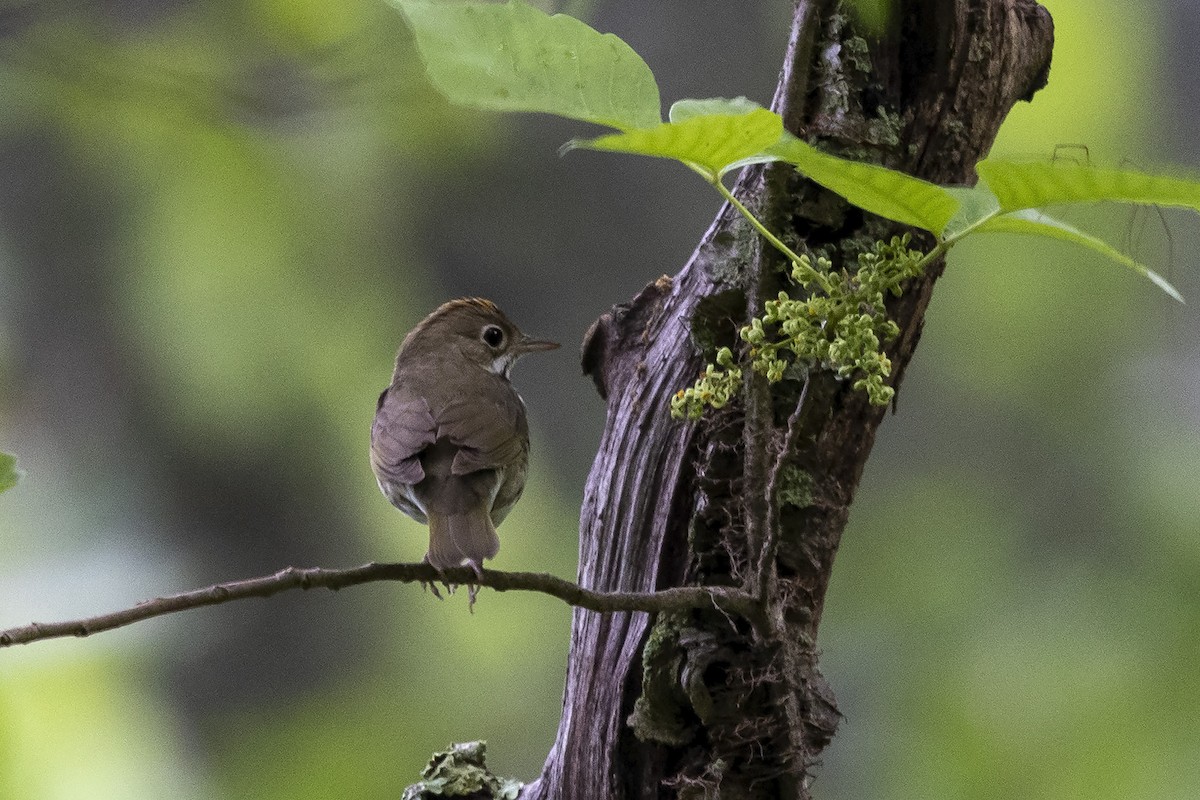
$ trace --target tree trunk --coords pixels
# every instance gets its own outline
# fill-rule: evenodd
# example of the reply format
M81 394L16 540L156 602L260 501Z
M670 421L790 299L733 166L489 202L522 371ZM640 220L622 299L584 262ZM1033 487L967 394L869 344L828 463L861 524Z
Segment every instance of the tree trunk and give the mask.
M584 366L607 401L607 426L588 481L581 518L580 584L598 590L649 590L688 583L743 585L754 576L764 541L777 534L779 552L767 572L762 620L733 619L717 609L650 619L647 615L575 611L562 721L541 778L526 789L523 798L570 800L673 797L808 798L807 771L832 737L840 715L817 666L816 636L830 574L851 501L884 413L848 384L822 372L790 378L771 388L751 376L742 399L694 424L670 420L669 398L692 381L717 345L736 345L736 329L784 284L784 263L728 205L722 209L687 265L674 278L662 277L596 321L584 344ZM895 0L896 26L883 40L866 40L834 0L799 0L774 105L790 131L835 152L877 161L938 183L974 183L973 164L986 153L1014 102L1029 99L1047 80L1053 36L1050 15L1032 0ZM790 168L772 166L745 169L734 191L786 241L851 259L858 245L896 232L808 182ZM916 345L940 263L912 282L888 309L903 331L888 350L897 382Z

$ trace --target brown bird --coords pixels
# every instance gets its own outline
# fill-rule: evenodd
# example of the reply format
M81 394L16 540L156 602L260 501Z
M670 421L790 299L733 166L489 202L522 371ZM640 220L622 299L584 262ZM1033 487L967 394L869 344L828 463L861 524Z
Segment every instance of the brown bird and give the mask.
M391 383L380 395L372 428L371 464L381 490L393 505L419 522L429 524L430 544L425 560L439 571L468 564L482 578L482 561L496 556L500 544L495 530L523 492L528 465L529 437L524 403L509 381L513 364L525 353L555 349L558 344L525 336L491 301L468 297L443 304L407 334L398 352Z

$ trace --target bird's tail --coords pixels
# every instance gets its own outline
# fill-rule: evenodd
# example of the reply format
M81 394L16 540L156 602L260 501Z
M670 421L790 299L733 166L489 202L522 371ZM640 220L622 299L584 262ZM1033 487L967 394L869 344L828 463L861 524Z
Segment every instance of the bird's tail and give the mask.
M429 512L428 517L430 536L430 544L426 560L439 571L454 567L469 565L479 574L483 560L492 558L498 553L500 542L489 515L483 507L463 514L440 514Z

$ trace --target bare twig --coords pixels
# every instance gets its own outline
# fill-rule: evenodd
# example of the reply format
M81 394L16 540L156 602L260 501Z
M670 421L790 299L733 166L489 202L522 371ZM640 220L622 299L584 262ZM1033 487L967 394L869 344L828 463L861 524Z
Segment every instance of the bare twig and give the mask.
M768 458L771 428L773 423L769 388L765 378L754 369L747 369L745 381L746 403L743 442L745 452L743 470L745 522L749 552L748 563L759 567L763 564L762 554L770 537L771 520L770 515ZM758 569L751 569L745 577L745 590L752 594L759 590ZM757 598L761 604L765 595L760 592Z
M785 433L768 475L766 494L765 535L755 573L754 595L770 635L781 645L778 652L782 665L782 685L774 685L773 690L784 711L790 748L786 759L796 775L805 770L809 749L803 734L805 717L801 699L806 693L802 677L804 673L798 649L787 642L788 628L784 618L786 601L778 592L776 559L782 535L781 510L779 496L783 473L798 444L812 376L808 375L794 410L789 417Z
M440 573L428 564L423 563L372 563L348 569L304 568L288 567L271 575L223 583L196 590L145 601L127 609L78 620L49 623L34 623L0 632L0 647L68 636L82 637L171 613L253 597L266 597L291 589L327 588L331 590L378 581L431 584L438 582L483 586L499 591L535 591L558 598L570 605L602 613L639 611L653 613L717 605L729 611L745 615L753 613L754 607L747 595L731 587L676 587L653 592L596 592L548 574L483 570L481 578L467 567L450 569Z
M773 563L778 544L778 507L775 499L782 462L777 459L772 470L768 471L766 460L768 432L773 426L770 391L765 378L748 369L744 387L746 400L744 482L748 496L745 509L749 552L758 554L757 568L745 580L746 591L756 595L762 614L766 611L770 581L767 571ZM782 116L786 131L799 135L807 106L812 52L819 27L818 22L830 5L829 0L797 0L784 61L771 108ZM764 289L770 273L763 263L765 257L761 246L758 252L758 281L751 284L747 299L747 316L752 318L760 313L765 298L773 294ZM784 452L794 449L790 425Z
M762 602L767 598L775 561L781 538L781 514L778 494L783 472L788 460L797 448L802 426L802 419L806 406L811 376L806 378L795 408L789 418L783 441L777 453L767 481L765 539L762 546L756 572L757 584L757 596Z
M828 3L824 0L797 0L786 53L771 108L782 116L786 131L799 135L808 99L809 81L808 71L811 67L817 14L825 14Z

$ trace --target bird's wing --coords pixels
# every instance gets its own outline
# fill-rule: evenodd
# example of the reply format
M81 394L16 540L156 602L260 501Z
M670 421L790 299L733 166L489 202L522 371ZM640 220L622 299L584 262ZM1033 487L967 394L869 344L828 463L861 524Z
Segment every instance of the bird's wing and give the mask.
M523 403L510 385L489 386L473 396L456 398L442 407L437 415L438 437L446 437L459 448L451 467L453 475L464 475L477 471L494 469L502 471L511 466L525 463L528 450L528 428Z
M393 483L410 485L418 483L426 476L420 461L420 454L437 440L437 425L424 398L413 393L399 384L393 384L380 395L371 433L371 461L376 475Z

